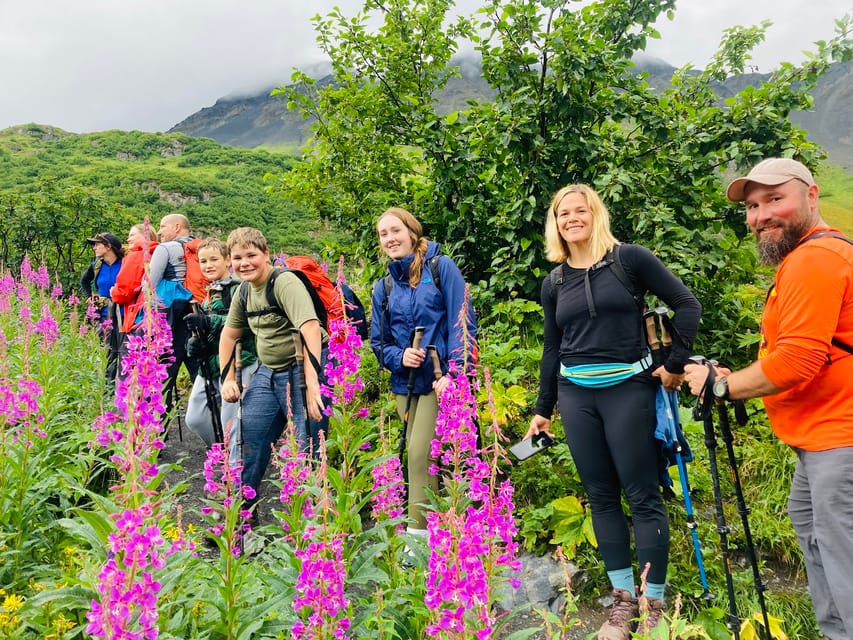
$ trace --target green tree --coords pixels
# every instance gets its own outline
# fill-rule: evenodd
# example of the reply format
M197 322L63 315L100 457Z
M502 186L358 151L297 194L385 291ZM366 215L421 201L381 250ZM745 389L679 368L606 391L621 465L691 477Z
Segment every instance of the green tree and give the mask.
M823 155L787 117L791 110L809 108L809 92L832 61L851 59L850 16L838 21L838 35L799 65L783 64L768 81L721 102L712 90L713 84L743 70L752 48L762 40L769 22L753 27L733 27L723 32L719 50L705 70L679 69L669 90L655 92L640 74L631 74L632 57L657 35L652 25L664 13L672 17L676 0L602 0L579 9L568 0L488 0L474 16L450 19L450 0L366 0L362 11L350 18L337 10L314 19L318 42L331 61L334 81L321 83L297 71L294 86L279 89L303 115L317 118L306 159L281 178L285 192L354 234L363 255L375 252L373 224L378 213L392 205L410 206L432 235L445 242L473 282L480 309L492 309L496 300L516 296L537 299L540 280L548 270L542 251L542 228L551 193L570 182L593 183L611 208L617 237L649 246L695 290L707 307L706 322L713 328L730 328L731 304L743 305L735 285L754 280L755 256L739 212L722 198L721 175L770 155L793 156L814 167ZM446 114L438 113L436 95L457 70L450 58L467 41L482 55L482 73L495 92L494 100L471 101L466 109ZM720 347L729 356L738 345Z

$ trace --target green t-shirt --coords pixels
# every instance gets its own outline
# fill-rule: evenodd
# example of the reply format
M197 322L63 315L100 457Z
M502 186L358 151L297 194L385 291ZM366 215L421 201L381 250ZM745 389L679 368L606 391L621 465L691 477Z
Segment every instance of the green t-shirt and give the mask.
M291 329L300 327L309 320L318 320L311 297L298 277L284 270L274 281L274 291L276 299L285 315L272 312L248 318L246 312L260 311L269 307L266 294L267 280L257 286L250 286L245 310L240 295L234 295L227 319L226 326L239 329L249 328L255 336L258 359L268 368L276 370L292 366L296 360L294 343ZM327 334L321 329L324 344L327 340Z

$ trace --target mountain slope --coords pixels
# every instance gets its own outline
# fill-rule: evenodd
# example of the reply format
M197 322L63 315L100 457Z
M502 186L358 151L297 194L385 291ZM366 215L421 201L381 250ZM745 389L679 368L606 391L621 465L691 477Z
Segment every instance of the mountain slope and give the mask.
M246 97L222 98L213 105L192 114L172 128L169 132L181 132L193 137L210 137L225 145L253 148L261 146L296 149L304 144L309 134L310 120L303 120L299 114L288 110L285 98L269 96L271 89ZM853 169L853 146L851 136L853 129L853 62L833 65L818 83L813 93L815 108L811 112L793 112L790 119L808 131L811 138L825 148L833 162ZM479 67L467 61L462 67L464 77L451 79L446 90L439 97L439 112L464 108L466 99L488 99L493 93L479 74ZM663 61L651 57L636 61L635 72L647 72L649 85L660 90L667 88L675 68ZM761 84L770 74L744 74L732 77L714 87L721 98L733 96L746 86Z

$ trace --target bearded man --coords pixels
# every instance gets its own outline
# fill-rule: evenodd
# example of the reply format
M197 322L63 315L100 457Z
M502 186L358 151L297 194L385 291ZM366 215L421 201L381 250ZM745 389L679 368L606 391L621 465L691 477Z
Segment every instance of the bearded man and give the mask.
M819 189L809 169L793 159L771 158L756 165L746 176L735 179L727 188L728 199L746 204L746 222L755 235L762 263L778 265L775 281L768 294L763 313L758 361L735 373L720 367L710 374L707 366L687 365L685 378L695 396L710 388L718 401L762 397L774 433L794 450L798 459L789 496L788 511L803 553L812 600L822 633L831 640L853 640L853 493L853 263L853 244L838 231L827 226L818 210Z

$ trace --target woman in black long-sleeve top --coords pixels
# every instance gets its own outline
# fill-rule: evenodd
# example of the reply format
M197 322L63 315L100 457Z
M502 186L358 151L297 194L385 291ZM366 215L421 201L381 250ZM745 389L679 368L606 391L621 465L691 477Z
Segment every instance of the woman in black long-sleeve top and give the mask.
M558 403L566 439L590 503L594 530L613 588L614 605L598 636L600 640L627 640L633 628L632 621L638 614L628 523L620 503L623 491L631 510L639 567L650 564L644 596L648 598L652 624L660 620L668 560L669 530L666 511L661 497L654 434L656 423L656 384L672 391L680 387L702 308L690 291L650 251L638 245L620 244L610 231L609 214L596 192L586 185L569 185L557 191L548 210L545 233L548 256L561 270L545 278L541 294L544 313L544 343L538 399L528 435L549 431L553 409ZM662 366L652 368L638 298L648 290L675 311L673 324L679 339L674 341L668 358Z

